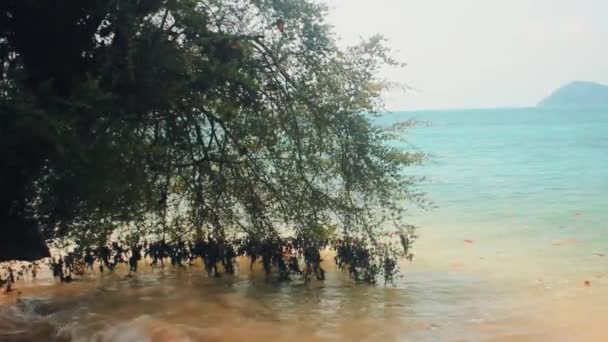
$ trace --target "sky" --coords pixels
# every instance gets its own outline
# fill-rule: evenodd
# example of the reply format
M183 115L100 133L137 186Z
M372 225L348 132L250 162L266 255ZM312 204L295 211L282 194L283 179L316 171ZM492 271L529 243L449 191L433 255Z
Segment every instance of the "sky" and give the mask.
M343 45L356 43L362 37L381 34L388 39L388 45L394 49L394 56L408 65L404 68L384 71L384 78L407 85L408 91L393 91L386 95L387 109L395 110L518 107L533 106L557 88L571 81L580 80L608 83L608 0L324 0L330 8L328 19Z

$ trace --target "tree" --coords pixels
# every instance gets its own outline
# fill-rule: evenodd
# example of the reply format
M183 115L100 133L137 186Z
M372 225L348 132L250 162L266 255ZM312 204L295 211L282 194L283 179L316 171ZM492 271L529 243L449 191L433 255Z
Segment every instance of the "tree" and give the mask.
M17 242L27 229L31 241L68 242L82 247L105 244L112 236L127 235L134 239L198 239L207 236L223 242L236 237L265 242L289 236L312 241L323 235L315 232L333 231L341 263L378 273L393 274L395 258L408 255L413 235L403 216L407 203L420 201L419 194L411 190L413 179L404 174L404 167L420 161L421 156L388 146L389 134L370 124L370 118L382 109L381 93L389 85L377 77L379 67L396 64L378 36L347 49L339 49L329 27L324 21L325 7L308 0L7 0L0 4L0 228L3 235ZM26 249L31 255L0 255L0 259L41 257L47 253L31 242ZM349 256L355 241L368 260L356 267Z

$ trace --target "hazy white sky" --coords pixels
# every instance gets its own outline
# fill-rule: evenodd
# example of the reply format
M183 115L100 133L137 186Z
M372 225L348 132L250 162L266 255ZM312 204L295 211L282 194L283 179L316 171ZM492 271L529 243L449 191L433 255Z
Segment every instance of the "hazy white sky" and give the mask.
M389 39L389 45L396 49L396 57L409 64L406 68L388 73L391 80L405 83L416 89L406 93L391 94L386 98L390 110L406 109L465 108L511 106L532 106L556 88L569 81L582 80L608 83L608 0L325 0L330 7L329 21L345 44L356 42L358 38L380 33Z

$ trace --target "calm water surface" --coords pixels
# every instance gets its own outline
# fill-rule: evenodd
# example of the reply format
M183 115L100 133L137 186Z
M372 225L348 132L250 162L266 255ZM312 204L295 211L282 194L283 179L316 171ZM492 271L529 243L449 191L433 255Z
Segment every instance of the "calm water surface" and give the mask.
M411 207L411 221L421 226L413 264L403 264L403 275L393 287L355 285L338 272L329 272L326 282L275 284L243 264L238 276L210 280L198 265L190 269L145 269L131 279L120 273L93 277L74 284L56 284L44 279L19 284L22 296L0 297L0 340L64 340L87 341L311 340L428 341L555 341L608 340L608 255L608 214L608 111L554 111L534 109L489 110L393 113L378 120L381 125L408 118L431 123L414 128L400 143L404 148L420 150L431 154L425 165L407 171L413 175L428 175L428 181L420 185L438 207L427 212ZM334 269L328 261L326 269Z

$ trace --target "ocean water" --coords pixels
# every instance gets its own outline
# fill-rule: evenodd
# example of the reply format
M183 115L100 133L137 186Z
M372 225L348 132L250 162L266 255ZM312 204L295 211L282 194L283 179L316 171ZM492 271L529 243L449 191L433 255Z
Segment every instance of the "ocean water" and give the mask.
M406 149L423 151L429 155L424 165L410 172L428 177L420 187L436 205L436 209L426 211L412 210L411 221L419 225L420 242L424 245L439 242L473 240L473 245L488 258L497 254L506 259L549 272L582 271L605 271L606 264L593 263L595 253L608 255L608 110L567 110L526 108L517 109L464 110L391 113L379 119L382 124L405 120L414 120L422 123L412 130L398 144ZM546 269L558 265L558 270ZM581 248L567 248L574 244Z
M413 263L402 262L402 276L392 286L357 285L335 269L330 256L326 256L327 281L306 284L297 280L285 284L268 281L259 270L250 272L246 261L240 263L236 277L208 278L200 265L187 268L152 268L145 266L133 277L126 277L126 269L111 274L91 275L73 284L56 284L42 273L38 279L16 284L21 294L0 297L0 341L246 341L608 341L608 206L608 110L491 109L487 110L406 112L387 114L375 120L382 125L410 119L422 122L396 143L403 148L428 153L425 164L406 170L408 174L428 177L417 186L436 204L433 210L410 207L409 220L419 226Z

